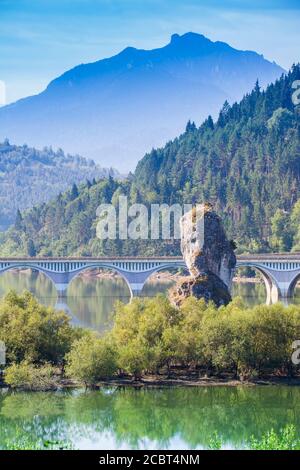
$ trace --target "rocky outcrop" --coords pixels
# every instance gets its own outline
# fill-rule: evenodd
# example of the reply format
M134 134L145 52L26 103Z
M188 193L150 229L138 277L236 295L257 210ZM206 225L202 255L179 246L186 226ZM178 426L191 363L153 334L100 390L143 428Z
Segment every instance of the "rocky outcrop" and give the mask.
M234 252L234 246L233 242L227 240L220 217L214 212L211 205L207 204L199 206L183 216L181 220L181 247L182 253L190 273L190 277L182 278L177 284L175 289L171 294L171 298L176 305L180 305L185 298L192 295L198 298L204 298L207 302L211 300L218 306L225 305L231 301L230 290L232 280L236 263L236 258Z

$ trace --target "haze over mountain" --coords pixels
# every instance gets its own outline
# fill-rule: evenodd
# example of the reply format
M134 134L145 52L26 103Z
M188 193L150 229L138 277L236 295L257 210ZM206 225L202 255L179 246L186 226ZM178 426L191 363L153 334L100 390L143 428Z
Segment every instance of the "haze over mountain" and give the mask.
M152 50L141 50L129 47L113 57L88 64L82 64L68 71L50 83L44 92L38 95L26 98L0 109L0 139L9 138L20 145L24 143L38 147L48 146L59 147L70 153L77 153L93 158L104 166L113 166L122 171L132 170L141 156L153 147L160 146L180 133L189 119L199 123L210 114L215 118L225 100L232 102L241 99L244 94L250 91L258 77L262 88L285 72L281 67L264 59L262 55L249 51L239 51L222 42L213 42L200 34L188 33L181 36L174 34L169 44L164 47Z

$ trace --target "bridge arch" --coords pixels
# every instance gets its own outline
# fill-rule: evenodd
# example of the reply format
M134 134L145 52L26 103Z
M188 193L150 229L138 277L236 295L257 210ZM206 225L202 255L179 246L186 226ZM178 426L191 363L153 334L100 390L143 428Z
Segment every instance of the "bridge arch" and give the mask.
M149 277L153 274L167 269L182 268L188 270L185 262L184 261L180 262L180 261L176 263L167 263L158 266L148 271L150 273L148 277Z
M172 270L182 268L188 272L188 269L185 262L183 260L182 262L174 263L170 264L166 263L162 265L156 267L149 271L146 276L142 287L137 295L143 295L143 292L147 284L147 283L153 275L166 270Z
M126 276L126 272L121 270L115 266L107 263L103 263L99 262L100 263L95 263L81 267L78 270L74 271L69 274L69 280L68 285L70 285L73 280L79 275L85 271L95 269L106 269L114 272L120 275L123 281L124 280L127 287L128 288L130 297L132 298L134 294L132 288L132 287Z
M287 297L293 297L294 295L295 290L297 282L300 281L300 271L298 270L294 275L290 282L290 283L287 289Z
M272 272L266 268L256 263L250 262L238 262L236 268L237 269L241 267L249 267L257 270L262 276L265 285L267 297L266 301L267 305L278 302L279 298L281 295L280 289L276 279Z
M4 274L6 272L11 271L17 269L30 269L34 271L38 271L38 272L43 274L50 280L52 284L56 287L55 281L51 276L51 272L48 271L40 267L33 264L32 265L27 263L16 263L18 264L10 265L5 267L0 270L0 275Z

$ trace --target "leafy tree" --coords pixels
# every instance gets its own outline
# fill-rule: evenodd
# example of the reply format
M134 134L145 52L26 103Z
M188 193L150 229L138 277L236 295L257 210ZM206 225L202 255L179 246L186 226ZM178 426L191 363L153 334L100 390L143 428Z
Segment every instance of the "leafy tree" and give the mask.
M271 220L272 234L271 241L272 245L276 251L285 252L291 250L293 238L292 234L292 230L290 224L290 217L288 213L282 210L278 209L275 213Z
M71 350L67 355L66 359L67 363L66 368L66 373L71 377L75 378L83 383L87 386L94 386L99 380L108 378L113 376L117 372L116 352L112 343L104 338L98 338L91 334L89 334L76 341L73 345Z
M70 318L63 312L59 312L47 307L40 305L34 297L29 292L19 295L12 291L0 302L0 340L4 342L6 346L6 352L8 364L25 360L34 363L49 362L53 364L62 364L66 353L70 350L73 341L81 335L81 330L72 328L70 324Z

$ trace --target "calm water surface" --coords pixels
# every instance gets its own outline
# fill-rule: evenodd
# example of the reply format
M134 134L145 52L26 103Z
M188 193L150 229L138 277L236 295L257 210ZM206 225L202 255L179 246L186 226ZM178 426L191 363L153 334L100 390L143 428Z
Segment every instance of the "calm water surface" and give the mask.
M78 277L73 280L69 286L66 298L58 299L56 290L52 282L44 275L35 271L9 271L0 276L0 298L12 289L20 293L27 289L34 294L43 304L65 310L72 318L72 324L102 331L110 327L111 315L115 302L119 300L126 303L130 301L130 292L124 280L119 277L108 278L90 277ZM172 282L163 281L161 282L149 282L144 286L143 295L153 297L160 292L165 292L172 286Z
M294 424L300 433L300 387L266 386L262 387L231 387L171 388L142 390L109 388L95 392L79 390L43 393L12 393L0 390L0 448L5 447L5 441L16 436L29 435L34 439L49 440L61 439L71 441L74 447L80 449L122 449L133 448L184 449L207 448L211 440L217 433L224 443L225 448L242 448L252 435L258 438L272 428L278 431L287 424ZM45 276L35 272L10 272L0 276L0 297L12 289L21 292L26 289L34 293L43 304L64 308L71 315L73 323L102 331L110 327L110 314L116 300L129 301L129 291L124 281L119 278L110 279L81 277L75 278L69 287L67 298L62 301L57 299L55 288ZM233 295L242 297L247 305L264 303L266 298L264 286L260 284L244 283L233 286ZM173 283L157 281L145 285L144 296L153 296L170 288ZM293 302L300 302L299 289Z
M103 331L109 327L111 323L111 314L114 305L117 300L128 302L130 298L129 290L124 280L119 277L114 277L109 279L96 277L78 277L73 280L70 285L67 292L67 297L63 299L57 299L57 294L54 286L50 280L44 275L35 271L10 271L0 275L0 297L6 293L13 289L20 293L26 290L31 291L43 304L63 309L72 317L73 324L95 329L99 331ZM265 288L263 284L255 283L241 283L239 284L234 284L232 295L241 297L247 305L252 305L265 303L266 299ZM161 292L166 292L174 284L170 281L156 279L151 282L147 282L143 290L143 295L152 297ZM293 302L300 304L300 289L298 288Z
M232 387L217 386L194 388L187 387L143 390L109 388L98 391L83 391L35 393L0 393L0 448L5 446L6 439L14 439L15 435L29 434L32 439L69 440L76 449L188 449L207 448L216 433L221 438L225 448L242 448L252 435L258 438L272 428L278 431L287 424L294 424L299 432L300 428L300 391L299 387L273 386L251 387Z

